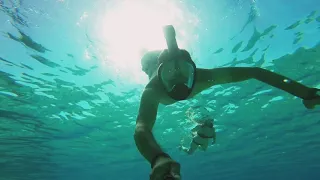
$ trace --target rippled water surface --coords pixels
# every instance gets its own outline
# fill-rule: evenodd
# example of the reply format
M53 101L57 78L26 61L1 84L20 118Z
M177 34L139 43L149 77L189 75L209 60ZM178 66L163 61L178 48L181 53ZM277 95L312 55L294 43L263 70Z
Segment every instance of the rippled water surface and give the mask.
M216 0L90 0L0 0L0 180L67 180L71 179L84 180L138 180L147 179L151 168L138 152L134 143L133 134L141 93L148 80L146 75L141 71L140 58L144 50L166 48L161 27L166 24L173 24L176 28L179 45L190 52L198 67L205 68L252 66L265 68L280 73L309 86L320 88L320 23L319 2L315 0ZM320 109L306 110L299 99L255 80L250 80L245 82L212 87L189 101L184 101L166 107L160 106L154 132L157 140L182 166L182 176L184 180L202 179L207 180L248 180L265 179L316 180L320 179ZM187 120L186 114L187 108L199 106L209 109L209 115L215 118L217 131L217 144L210 146L206 152L197 151L191 157L179 151L178 147L183 139L186 146L191 140L189 129L194 125Z

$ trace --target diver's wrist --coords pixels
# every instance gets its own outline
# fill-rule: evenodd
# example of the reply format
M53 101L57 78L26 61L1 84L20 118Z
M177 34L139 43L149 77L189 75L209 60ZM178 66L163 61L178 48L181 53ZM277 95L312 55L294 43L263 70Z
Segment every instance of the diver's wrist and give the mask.
M167 158L171 159L171 157L166 153L163 152L158 154L151 160L151 168L153 168L159 159L163 158Z
M310 88L309 92L307 97L303 98L303 100L311 100L315 98L320 97L320 89L314 88Z

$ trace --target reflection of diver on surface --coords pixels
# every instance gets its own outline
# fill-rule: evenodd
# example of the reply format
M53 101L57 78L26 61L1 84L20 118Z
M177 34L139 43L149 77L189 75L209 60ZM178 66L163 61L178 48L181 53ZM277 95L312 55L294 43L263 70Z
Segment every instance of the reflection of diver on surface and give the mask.
M199 148L204 151L206 151L208 147L209 143L209 142L212 138L212 143L213 145L216 141L216 134L213 121L215 120L209 118L209 119L200 120L203 122L199 122L199 124L191 130L193 137L189 148L185 147L181 145L179 148L181 150L185 152L190 155L194 153L197 148Z
M2 11L7 15L12 18L12 21L9 21L13 24L17 24L16 23L23 26L28 27L28 22L23 18L28 18L20 12L21 5L21 1L18 0L14 1L9 1L7 6L6 6L3 0L0 0L0 11Z
M176 41L175 31L173 26L165 26L164 32L168 48L161 51L153 51L145 53L141 60L143 70L149 77L149 81L142 93L139 108L134 135L135 143L140 153L151 165L151 169L150 180L176 179L175 180L181 179L180 174L180 164L168 155L157 142L153 134L153 128L157 119L158 108L160 104L166 105L170 105L183 100L191 99L206 89L219 85L246 81L252 79L254 79L284 91L292 95L300 98L306 108L311 109L320 104L320 89L309 87L282 75L259 67L230 67L206 69L201 68L197 68L188 51L179 48Z
M239 33L239 34L243 32L247 26L257 19L257 17L259 17L260 16L258 8L256 4L256 1L254 0L250 0L250 12L248 14L248 18L246 22L243 26L240 32ZM230 39L232 39L236 37L235 35L233 38Z
M46 48L42 45L36 42L23 32L18 27L13 24L12 24L17 30L19 32L20 36L18 37L15 36L8 32L9 33L4 33L6 34L4 35L13 40L21 43L27 47L32 49L41 53L45 53L47 51L52 51Z
M259 16L260 16L258 10L258 8L257 8L255 0L252 0L250 4L250 11L248 15L249 15L247 20L243 27L242 26L242 30L239 32L242 33L247 26L251 23Z

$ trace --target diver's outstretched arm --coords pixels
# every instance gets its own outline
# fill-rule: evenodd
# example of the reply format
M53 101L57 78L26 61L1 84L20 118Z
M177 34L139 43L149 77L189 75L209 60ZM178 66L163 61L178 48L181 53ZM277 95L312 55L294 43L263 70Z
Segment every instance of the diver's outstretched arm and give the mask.
M255 79L285 91L304 100L312 100L320 97L317 93L318 89L308 87L289 78L262 68L252 67L228 67L226 68L204 69L197 69L197 75L195 87L193 95L194 95L214 85L244 81L250 79Z
M134 135L134 139L137 147L140 152L145 158L147 160L151 163L153 163L155 157L160 154L164 154L161 148L156 141L153 135L152 130L156 120L156 118L159 102L153 97L157 97L154 93L152 89L150 89L146 88L143 92L140 103L139 112L136 123L135 131Z
M201 125L198 125L192 129L191 128L191 132L196 132L200 130L201 129Z

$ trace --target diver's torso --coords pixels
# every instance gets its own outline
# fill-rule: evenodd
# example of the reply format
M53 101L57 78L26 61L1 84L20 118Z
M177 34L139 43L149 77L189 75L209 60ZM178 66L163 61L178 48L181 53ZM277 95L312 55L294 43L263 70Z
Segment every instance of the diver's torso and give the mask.
M200 128L197 134L201 136L202 135L203 137L203 135L207 137L213 137L214 135L214 129L212 127L204 126L201 128Z
M206 126L205 126L201 128L200 128L198 132L197 132L193 138L193 142L194 142L198 145L204 145L208 144L209 139L214 138L214 129Z

